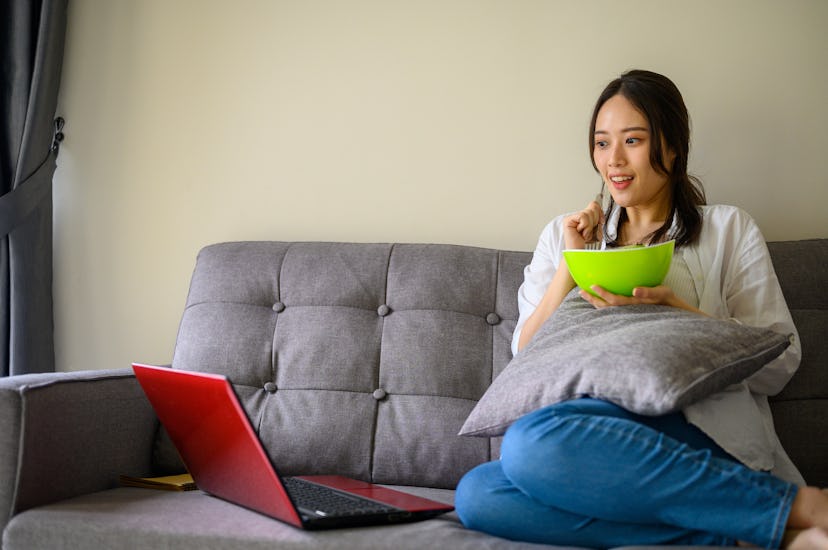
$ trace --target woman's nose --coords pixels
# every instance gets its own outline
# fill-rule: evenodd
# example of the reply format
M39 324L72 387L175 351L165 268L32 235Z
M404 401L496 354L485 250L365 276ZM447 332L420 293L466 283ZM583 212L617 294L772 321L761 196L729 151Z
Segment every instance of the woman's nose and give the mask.
M610 152L609 159L609 165L612 167L623 166L626 162L626 158L624 154L623 149L617 146L613 146Z

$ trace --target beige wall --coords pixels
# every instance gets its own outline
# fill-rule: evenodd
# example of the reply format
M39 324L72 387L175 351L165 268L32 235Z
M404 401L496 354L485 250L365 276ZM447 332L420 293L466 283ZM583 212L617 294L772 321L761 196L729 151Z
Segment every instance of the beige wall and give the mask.
M599 178L592 172L586 150L586 129L592 102L608 80L630 67L649 68L670 75L683 91L694 121L693 170L705 180L710 201L741 205L754 215L769 240L827 237L826 134L828 130L828 1L745 0L589 0L351 0L72 0L60 106L68 124L55 181L56 220L55 285L58 369L71 370L127 367L131 361L169 362L195 256L200 246L217 241L250 239L441 242L531 251L541 227L555 214L580 207L598 191Z

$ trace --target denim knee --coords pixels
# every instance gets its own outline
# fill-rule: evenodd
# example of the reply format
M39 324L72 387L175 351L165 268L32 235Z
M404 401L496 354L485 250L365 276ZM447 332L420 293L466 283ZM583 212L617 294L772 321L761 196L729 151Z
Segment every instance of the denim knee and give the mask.
M549 458L550 452L554 455L557 451L566 452L563 444L558 444L555 433L562 423L566 421L569 415L558 415L550 406L535 411L520 418L511 425L504 435L501 447L501 454L502 468L510 479L520 478L519 470L526 468L533 472L537 465L535 464L538 451L538 442L543 440L543 452Z
M502 475L498 465L490 462L478 466L466 473L461 479L456 488L454 506L460 520L468 529L483 530L498 520L497 513L498 507L493 505L491 498L492 492L489 486L495 478Z

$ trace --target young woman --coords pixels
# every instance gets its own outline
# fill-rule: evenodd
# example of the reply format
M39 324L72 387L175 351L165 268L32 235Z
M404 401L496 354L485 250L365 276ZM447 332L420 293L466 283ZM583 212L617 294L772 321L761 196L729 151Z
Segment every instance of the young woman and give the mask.
M783 354L743 382L674 414L656 417L639 416L605 401L582 398L542 408L514 422L503 438L500 460L473 468L460 482L456 496L456 510L466 527L521 541L600 548L628 545L756 545L764 547L828 548L828 496L818 488L807 487L775 435L767 397L780 391L799 366L800 346L797 337ZM566 248L608 247L676 240L676 250L669 274L661 286L635 289L632 297L618 296L594 286L599 298L580 290L580 296L597 308L645 303L666 305L745 324L797 335L760 231L745 211L729 206L706 206L701 184L688 175L689 119L681 94L669 79L653 72L633 70L610 83L596 102L588 134L592 161L611 197L606 212L596 200L578 213L556 217L542 233L518 296L520 315L511 346L518 354L575 286L560 252Z

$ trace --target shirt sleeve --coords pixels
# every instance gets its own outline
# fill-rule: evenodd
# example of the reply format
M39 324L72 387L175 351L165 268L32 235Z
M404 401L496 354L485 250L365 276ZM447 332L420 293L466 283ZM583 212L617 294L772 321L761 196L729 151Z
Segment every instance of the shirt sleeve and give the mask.
M517 354L520 334L525 323L540 303L549 284L553 278L561 259L564 246L563 241L562 223L564 215L555 218L545 227L540 236L530 264L524 268L524 280L518 291L518 300L519 318L512 339L511 347L513 356Z
M790 336L791 344L780 356L770 362L746 380L750 390L756 394L773 395L781 391L798 368L801 357L801 347L797 332L776 275L766 243L758 227L749 215L741 211L737 224L740 236L733 250L733 261L729 262L723 276L723 293L730 316L740 323L751 326L764 327Z

